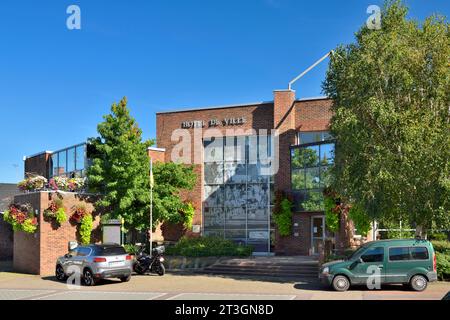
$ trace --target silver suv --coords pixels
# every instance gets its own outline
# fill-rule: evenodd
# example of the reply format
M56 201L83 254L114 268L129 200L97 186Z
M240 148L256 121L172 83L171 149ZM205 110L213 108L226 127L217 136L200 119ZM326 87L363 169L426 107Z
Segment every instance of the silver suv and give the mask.
M117 244L102 244L98 245L79 246L73 249L67 254L57 259L55 275L58 280L65 281L67 277L75 273L81 275L84 284L88 286L94 286L100 279L111 278L118 278L123 282L127 282L130 280L132 271L132 257L128 255L123 247Z

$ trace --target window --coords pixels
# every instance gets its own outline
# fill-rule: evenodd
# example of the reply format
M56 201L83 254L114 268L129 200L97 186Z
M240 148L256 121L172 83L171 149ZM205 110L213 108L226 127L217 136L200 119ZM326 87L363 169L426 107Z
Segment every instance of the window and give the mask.
M376 248L371 248L366 251L361 257L361 258L363 261L364 262L369 262L367 263L374 262L383 262L384 258L384 248L382 247L374 247Z
M87 256L91 253L91 249L86 247L80 247L77 252L77 256Z
M428 251L426 247L400 247L396 248L390 248L389 251L389 260L394 261L420 260L428 260L429 258Z
M51 176L58 176L79 177L83 177L85 173L86 153L86 144L76 146L72 147L62 150L56 152L52 154L51 159L52 165Z
M301 132L299 135L300 145L291 147L291 183L294 194L296 209L300 211L323 211L323 200L322 189L329 185L329 169L334 162L334 152L335 146L334 142L330 141L331 137L328 132Z
M333 139L331 135L330 135L328 131L318 131L314 132L299 132L298 136L299 140L299 144L307 144L320 142L332 140Z
M255 135L253 136L229 136L222 138L204 138L204 162L203 166L204 174L203 186L204 190L203 209L203 235L208 236L216 236L223 237L239 243L251 244L256 252L269 252L271 226L270 221L270 215L272 207L273 187L272 149L274 145L271 136Z
M429 256L428 255L428 251L426 247L412 247L411 249L410 247L411 253L411 258L414 260L428 260Z
M389 260L394 261L399 261L410 260L409 249L408 247L398 247L396 248L390 248L389 251Z

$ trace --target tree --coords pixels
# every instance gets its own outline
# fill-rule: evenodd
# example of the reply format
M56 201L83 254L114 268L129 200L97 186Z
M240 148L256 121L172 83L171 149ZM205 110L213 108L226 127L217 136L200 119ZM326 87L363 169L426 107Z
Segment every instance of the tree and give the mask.
M449 24L443 16L431 16L422 23L405 19L408 11L400 0L386 2L382 11L382 30L371 30L364 26L356 33L356 43L339 46L332 57L323 87L324 91L333 101L330 130L337 140L335 155L335 164L332 170L332 187L340 194L355 203L372 218L400 220L407 221L425 229L433 226L444 228L449 227L450 195L450 71L449 65L450 49Z
M110 218L123 218L127 229L143 230L149 228L150 190L150 163L147 151L148 147L154 142L149 140L142 141L142 131L130 114L125 97L118 104L114 103L111 108L111 114L104 116L104 121L98 125L99 137L90 139L90 148L94 151L91 156L92 164L87 171L89 186L90 190L102 194L101 199L96 204L96 208L105 210ZM154 169L154 225L163 220L177 221L182 220L180 216L182 209L186 209L187 204L182 202L179 193L183 188L192 188L195 177L192 168L174 164L155 164Z

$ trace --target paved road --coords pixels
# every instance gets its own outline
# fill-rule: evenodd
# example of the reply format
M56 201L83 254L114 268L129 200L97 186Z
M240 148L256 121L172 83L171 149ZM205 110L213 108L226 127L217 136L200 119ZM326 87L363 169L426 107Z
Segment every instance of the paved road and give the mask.
M362 288L356 288L344 293L331 291L314 281L298 281L274 279L262 279L239 277L232 278L228 277L196 275L179 275L169 274L163 277L151 275L141 276L134 276L130 282L124 283L113 280L108 280L95 287L70 287L63 283L59 283L52 277L43 278L36 276L11 273L0 273L0 299L17 300L113 300L121 299L134 300L256 300L306 300L329 299L371 300L400 299L441 299L450 289L450 283L440 282L431 284L425 292L419 293L406 290L401 286L389 286L381 290L370 290Z

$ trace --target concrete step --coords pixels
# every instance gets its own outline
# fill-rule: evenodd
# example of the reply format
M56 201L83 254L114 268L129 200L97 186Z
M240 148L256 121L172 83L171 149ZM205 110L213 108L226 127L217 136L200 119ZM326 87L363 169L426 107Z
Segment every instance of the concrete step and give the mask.
M228 275L251 276L278 277L313 278L317 278L319 269L318 261L307 259L292 259L278 258L269 259L251 258L247 259L235 258L219 261L199 272L207 274Z
M234 269L235 270L227 269L205 269L201 271L197 271L197 273L216 275L234 275L238 276L267 277L285 278L308 279L315 279L319 276L317 272L309 273L297 273L277 272L277 273L266 271L254 271Z

